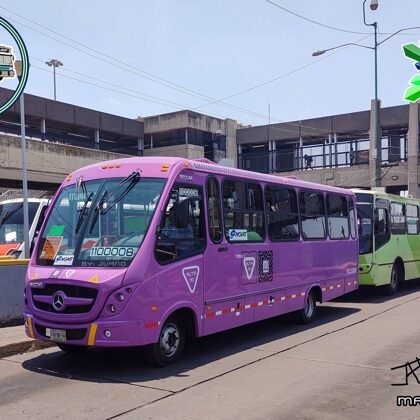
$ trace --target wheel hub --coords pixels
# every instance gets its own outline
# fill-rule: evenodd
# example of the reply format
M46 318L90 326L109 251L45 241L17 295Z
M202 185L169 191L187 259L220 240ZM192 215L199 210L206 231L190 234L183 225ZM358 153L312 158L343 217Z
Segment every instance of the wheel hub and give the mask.
M160 346L164 354L169 357L173 355L177 352L179 346L180 340L180 335L177 326L173 324L167 324L163 329L161 334L160 341Z

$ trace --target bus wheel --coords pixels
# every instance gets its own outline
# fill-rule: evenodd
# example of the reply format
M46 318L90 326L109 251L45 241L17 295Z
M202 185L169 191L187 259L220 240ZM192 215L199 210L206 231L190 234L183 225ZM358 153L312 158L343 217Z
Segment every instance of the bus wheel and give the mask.
M297 312L298 317L297 317L299 322L305 324L312 322L316 315L316 298L315 294L312 290L307 296L305 300L305 305L302 309Z
M386 285L384 290L387 295L391 295L395 294L398 290L400 285L400 280L401 280L400 276L400 272L396 264L394 262L391 274L390 283Z
M182 356L185 344L185 328L180 318L174 314L167 319L162 328L160 333L158 342L149 345L145 347L145 358L150 363L157 366L164 366L178 361Z
M64 352L70 354L80 354L86 351L89 348L86 346L73 345L69 344L57 343L55 344Z

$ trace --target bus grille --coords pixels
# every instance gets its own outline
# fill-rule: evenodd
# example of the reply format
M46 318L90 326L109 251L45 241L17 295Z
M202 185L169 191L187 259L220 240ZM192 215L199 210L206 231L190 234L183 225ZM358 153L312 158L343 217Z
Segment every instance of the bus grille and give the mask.
M98 293L97 289L88 287L60 284L48 284L42 289L31 289L34 306L38 309L43 311L55 313L69 314L86 313L91 310L95 302ZM66 296L72 300L71 304L66 305L64 309L60 311L56 310L53 305L53 297L56 292L63 292Z

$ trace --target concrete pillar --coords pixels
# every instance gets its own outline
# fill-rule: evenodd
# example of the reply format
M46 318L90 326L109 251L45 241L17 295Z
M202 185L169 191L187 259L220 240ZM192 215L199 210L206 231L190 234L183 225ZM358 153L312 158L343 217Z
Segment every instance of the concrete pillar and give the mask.
M100 137L99 130L97 129L95 129L94 139L95 145L95 149L99 150Z
M277 160L276 145L276 141L272 141L272 164L273 172L276 172L277 170Z
M335 167L338 167L338 150L337 137L337 133L335 133L333 134L334 144L334 163Z
M303 144L303 139L301 136L299 139L299 154L298 152L299 158L298 165L298 169L303 169L304 167L304 161Z
M409 103L409 112L408 135L407 160L407 167L408 175L407 173L408 185L408 194L409 194L416 198L420 198L418 183L418 175L419 153L419 102Z
M138 156L143 156L144 152L144 139L142 138L138 138L137 141L137 150Z
M367 187L373 188L375 187L376 173L376 160L377 156L376 143L375 145L376 139L376 132L380 127L376 120L375 105L375 100L371 100L370 124L369 135L369 141L370 145L369 152L369 174L370 178ZM380 101L378 101L378 106L380 109Z
M41 140L44 141L45 141L46 137L46 121L45 119L41 119L40 129L41 133Z
M233 165L235 168L238 167L237 158L237 143L236 138L237 124L237 120L227 119L225 121L225 126L226 148L226 158L233 160Z
M150 148L153 149L153 134L150 134Z
M189 143L188 132L188 128L185 128L185 144L188 145Z
M331 167L333 166L332 151L332 137L331 133L329 133L328 137L328 141L329 147L328 145L329 151L329 166Z
M242 148L241 144L238 144L237 147L237 164L239 169L243 169L242 160Z

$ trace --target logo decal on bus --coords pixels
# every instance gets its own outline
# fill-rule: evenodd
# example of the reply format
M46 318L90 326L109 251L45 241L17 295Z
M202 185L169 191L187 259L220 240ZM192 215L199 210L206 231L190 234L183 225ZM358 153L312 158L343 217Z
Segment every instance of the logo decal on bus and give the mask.
M73 264L74 256L75 255L59 255L55 258L54 263L54 265L61 265L70 266Z
M247 257L243 258L243 264L245 269L245 273L248 280L252 280L251 279L253 275L256 263L256 261L255 257Z
M229 240L232 241L245 241L248 239L247 236L247 230L245 229L229 229L228 233L229 235Z
M185 281L191 293L194 293L196 288L199 276L200 271L200 267L198 266L188 266L190 267L185 267L182 269L182 273Z
M74 270L67 270L65 274L65 277L68 278L72 276L76 271Z

